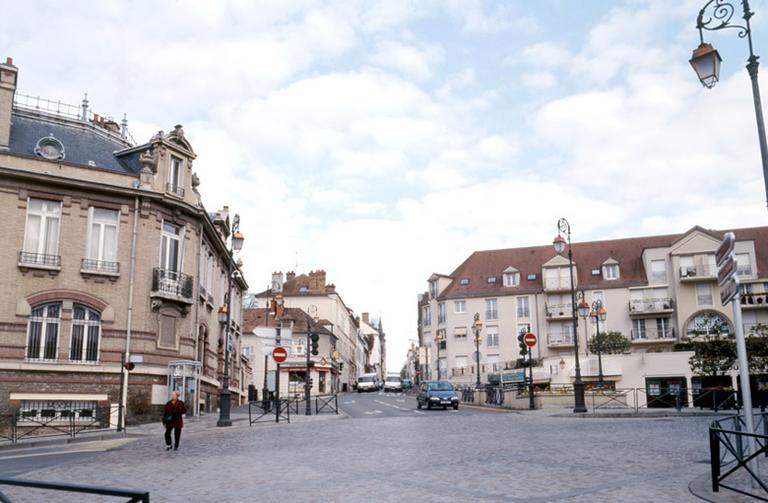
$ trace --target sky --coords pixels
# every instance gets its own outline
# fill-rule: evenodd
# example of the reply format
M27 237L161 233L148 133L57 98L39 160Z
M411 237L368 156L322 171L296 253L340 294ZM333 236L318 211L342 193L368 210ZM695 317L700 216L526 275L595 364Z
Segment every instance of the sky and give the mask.
M410 342L417 337L417 297L433 272L449 274L474 250L550 244L560 217L569 219L574 242L685 231L695 225L716 229L765 225L767 215L752 97L746 69L747 45L734 29L704 33L723 58L720 83L709 91L700 85L687 60L699 42L695 17L705 1L626 0L450 1L173 1L157 2L1 0L0 58L11 56L19 69L19 92L78 105L86 91L93 111L104 116L127 117L132 134L139 143L180 123L198 156L194 163L204 203L210 212L225 205L242 217L244 273L253 292L267 289L273 272L324 270L350 309L381 318L387 335L388 369L399 370ZM764 55L768 33L768 1L752 1L755 52Z

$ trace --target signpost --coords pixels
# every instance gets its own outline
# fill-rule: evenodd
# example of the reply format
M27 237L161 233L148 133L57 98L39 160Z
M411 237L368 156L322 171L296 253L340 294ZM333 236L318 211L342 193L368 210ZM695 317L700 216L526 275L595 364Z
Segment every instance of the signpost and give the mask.
M720 288L720 296L723 305L732 304L739 372L739 387L742 399L742 412L747 434L755 434L747 355L745 339L743 331L739 290L739 281L736 276L737 266L734 255L735 237L734 232L727 232L724 237L716 253L716 263L718 267L718 284ZM747 437L744 456L748 457L754 450L754 437ZM750 468L755 474L758 469L756 457L749 462Z

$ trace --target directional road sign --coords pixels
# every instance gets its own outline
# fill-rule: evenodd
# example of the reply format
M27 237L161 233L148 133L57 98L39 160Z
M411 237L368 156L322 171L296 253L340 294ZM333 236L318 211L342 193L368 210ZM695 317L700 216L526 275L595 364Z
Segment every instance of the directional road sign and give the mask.
M732 232L727 232L724 236L718 249L716 252L716 266L721 267L723 262L726 260L727 256L733 252L735 243L735 234Z

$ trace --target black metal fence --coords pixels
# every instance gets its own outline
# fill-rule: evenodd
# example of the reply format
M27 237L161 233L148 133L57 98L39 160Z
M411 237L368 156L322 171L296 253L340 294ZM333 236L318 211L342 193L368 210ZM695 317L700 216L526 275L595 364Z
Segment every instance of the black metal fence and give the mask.
M337 393L330 395L325 396L319 395L315 398L315 414L318 415L322 413L326 413L339 414L338 397Z
M248 408L249 416L249 426L257 423L278 422L278 419L285 420L290 424L290 414L292 399L284 399L274 400L269 400L251 401ZM275 410L279 407L279 413Z
M25 438L36 438L59 435L65 435L73 438L84 432L93 432L117 428L119 423L119 418L122 414L122 405L117 405L98 407L77 407L41 402L36 406L35 402L25 404L24 408L8 413L0 414L0 441L9 441L14 444Z
M38 489L54 491L117 497L128 498L125 503L150 503L150 494L146 491L102 487L48 482L29 480L24 480L5 478L0 478L0 485L22 487L30 489ZM11 499L0 491L0 502L5 503L12 503Z
M713 492L718 492L721 487L746 495L761 501L768 501L768 486L760 476L757 463L760 456L768 457L768 413L753 414L755 430L762 433L747 433L744 418L740 415L713 421L709 429L709 440L712 488ZM753 449L745 449L749 444L753 444ZM742 475L742 480L737 480L738 475Z

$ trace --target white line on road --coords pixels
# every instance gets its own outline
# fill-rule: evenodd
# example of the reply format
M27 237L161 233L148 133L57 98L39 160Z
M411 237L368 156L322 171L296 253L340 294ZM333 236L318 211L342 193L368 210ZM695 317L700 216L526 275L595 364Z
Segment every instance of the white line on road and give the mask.
M383 412L379 410L374 410L372 411L367 411L363 413L369 415L378 414L382 414Z
M426 415L426 413L421 411L415 410L413 410L411 411L417 414Z
M352 404L356 403L355 400L351 400L343 402L345 404Z

